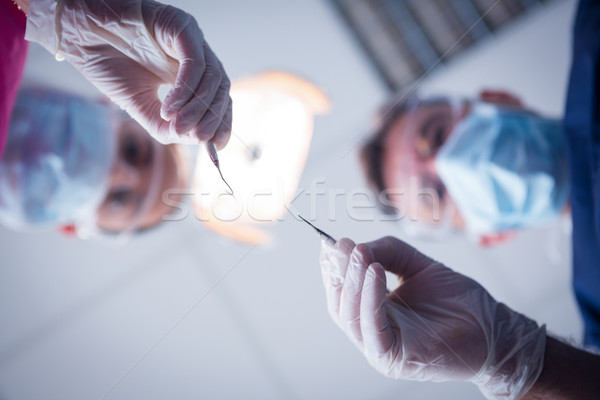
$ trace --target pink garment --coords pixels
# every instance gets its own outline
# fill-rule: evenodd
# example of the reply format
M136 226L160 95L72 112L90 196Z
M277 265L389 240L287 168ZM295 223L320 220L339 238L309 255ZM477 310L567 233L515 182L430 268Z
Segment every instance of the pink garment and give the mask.
M0 157L1 157L5 147L11 113L25 64L27 54L28 42L24 39L26 26L26 18L24 13L14 4L12 0L0 0Z

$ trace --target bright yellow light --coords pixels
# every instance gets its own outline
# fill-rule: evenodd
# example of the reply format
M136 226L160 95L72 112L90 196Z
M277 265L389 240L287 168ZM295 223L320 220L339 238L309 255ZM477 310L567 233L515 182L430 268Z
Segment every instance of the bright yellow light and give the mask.
M236 82L232 85L233 115L232 136L227 147L219 153L222 171L235 193L235 197L226 195L222 182L204 151L199 152L193 186L196 212L207 225L220 233L245 242L265 242L268 236L259 234L260 230L257 225L275 221L286 212L285 206L293 199L306 161L312 137L314 114L324 112L330 107L326 97L315 85L293 75L281 72L270 72Z

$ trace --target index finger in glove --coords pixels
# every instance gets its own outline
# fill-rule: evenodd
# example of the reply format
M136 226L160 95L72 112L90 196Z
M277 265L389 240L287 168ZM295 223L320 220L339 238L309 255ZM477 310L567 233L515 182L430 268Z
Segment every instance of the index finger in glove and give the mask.
M343 238L338 241L336 245L332 248L325 244L322 246L320 258L322 277L326 292L328 310L330 315L336 324L340 324L339 314L340 306L340 300L346 273L351 253L355 246L353 241L347 238Z
M185 134L195 127L201 120L205 116L214 100L218 90L224 79L228 79L219 61L212 51L206 46L205 60L206 65L198 86L188 87L191 94L190 98L181 99L186 102L179 109L172 122L172 127L178 135Z
M351 254L343 285L340 304L340 318L341 326L353 342L362 348L361 319L360 313L361 295L366 271L373 258L370 248L362 244L358 244L353 250Z
M372 250L374 257L374 261L379 262L386 270L404 278L408 278L421 270L425 267L433 262L430 258L424 255L408 244L394 237L388 236L365 244Z
M382 265L378 263L372 263L368 268L366 272L362 289L360 304L360 326L363 342L363 348L365 353L374 355L379 357L389 351L392 347L396 339L389 322L385 307L385 303L387 299L387 292L385 271Z
M179 66L173 87L166 97L161 108L161 117L169 122L193 97L206 69L206 59L204 49L204 37L194 18L188 14L171 6L167 6L160 11L155 22L155 31L157 31L157 39L165 51L179 62Z
M230 98L229 93L230 87L230 83L226 76L225 76L218 89L215 97L200 121L193 129L194 134L202 141L208 141L212 139L218 131L222 123L224 122L228 112Z

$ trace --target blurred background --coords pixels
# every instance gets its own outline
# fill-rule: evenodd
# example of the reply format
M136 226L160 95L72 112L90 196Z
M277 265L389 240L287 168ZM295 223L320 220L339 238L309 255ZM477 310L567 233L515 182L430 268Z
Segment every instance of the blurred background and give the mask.
M272 238L262 245L234 241L213 232L191 214L185 219L166 222L121 246L94 240L78 240L55 233L15 233L0 227L0 399L311 399L392 399L483 398L475 387L467 383L424 383L389 380L373 370L328 316L318 263L320 243L314 234L289 213L263 228ZM357 159L358 144L371 129L375 109L392 93L413 88L473 96L486 87L512 91L534 109L557 118L562 115L569 69L571 28L576 0L407 0L199 1L168 1L193 14L234 82L271 69L296 74L320 88L331 103L328 113L315 117L312 141L292 206L332 235L365 242L389 234L404 238L425 253L483 284L498 300L546 325L551 333L579 342L582 324L571 289L569 220L525 232L509 243L486 250L464 236L453 236L442 242L423 242L405 236L396 223L377 219L373 209L348 215L346 204L351 193L365 186ZM47 83L91 97L98 96L94 88L65 63L58 63L40 47L31 43L25 81Z

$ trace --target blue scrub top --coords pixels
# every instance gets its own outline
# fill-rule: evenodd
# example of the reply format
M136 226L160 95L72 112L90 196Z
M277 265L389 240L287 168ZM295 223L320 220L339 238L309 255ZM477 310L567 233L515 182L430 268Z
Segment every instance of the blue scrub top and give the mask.
M584 344L600 347L600 0L580 0L574 27L573 54L564 124L567 139L571 181L571 199L573 226L573 288L585 322Z

